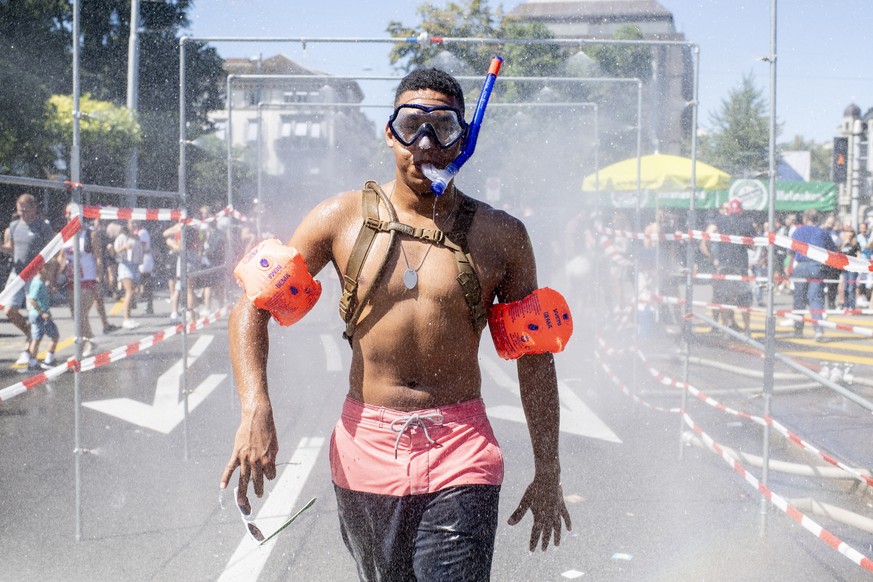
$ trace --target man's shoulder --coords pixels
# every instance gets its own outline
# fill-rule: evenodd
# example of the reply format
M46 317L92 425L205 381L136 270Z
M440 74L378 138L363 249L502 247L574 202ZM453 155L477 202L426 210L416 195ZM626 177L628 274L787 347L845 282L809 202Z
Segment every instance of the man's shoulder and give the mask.
M501 231L508 230L513 231L524 230L525 226L523 220L518 218L506 210L500 209L479 200L471 199L475 201L477 209L476 212L476 222L474 222L474 228L490 231Z

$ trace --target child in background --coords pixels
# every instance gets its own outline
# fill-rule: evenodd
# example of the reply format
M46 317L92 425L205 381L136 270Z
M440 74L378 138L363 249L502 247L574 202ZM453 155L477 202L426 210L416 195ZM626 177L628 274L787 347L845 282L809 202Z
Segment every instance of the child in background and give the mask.
M32 280L27 293L29 322L31 330L31 340L29 346L30 357L28 367L31 371L40 369L37 357L40 342L43 336L47 335L51 340L43 363L47 367L53 366L55 362L54 354L59 338L59 331L51 316L50 309L51 304L49 291L44 281L49 273L49 263L46 263Z

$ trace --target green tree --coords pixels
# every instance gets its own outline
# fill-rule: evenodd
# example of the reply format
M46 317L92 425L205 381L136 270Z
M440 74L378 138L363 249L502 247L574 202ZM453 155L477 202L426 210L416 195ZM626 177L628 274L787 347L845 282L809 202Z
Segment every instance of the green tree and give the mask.
M711 115L711 132L700 140L700 159L737 177L745 177L757 175L767 171L769 166L769 112L761 90L755 86L752 73L744 76L739 87L730 91L726 99L722 100L721 108Z
M41 177L51 174L51 163L55 158L52 141L45 135L48 111L44 105L52 94L69 94L72 84L71 42L72 13L70 0L0 0L0 170ZM179 75L179 36L189 23L187 15L194 0L141 2L140 35L139 106L137 114L142 136L139 160L139 187L174 191L177 187ZM90 0L80 3L81 55L81 89L96 99L120 106L126 104L130 0ZM214 49L197 42L186 44L188 138L192 140L211 130L207 113L223 106L223 78L222 61ZM100 160L101 165L116 164L118 171L105 172L100 168L101 176L115 176L107 185L123 185L124 159ZM86 168L92 161L83 158L83 174L96 175Z
M80 118L81 157L84 162L81 180L86 183L98 183L105 184L123 181L126 168L119 160L126 160L133 147L139 145L141 138L139 126L131 112L127 108L116 106L110 102L92 99L89 94L83 94L79 102ZM57 143L72 143L73 125L73 112L72 95L53 95L48 102L48 114L45 131Z
M210 204L215 210L224 207L227 203L227 161L226 142L212 134L199 137L194 145L187 150L190 166L188 171L189 197L189 208L195 208L204 204ZM245 187L256 182L256 176L253 170L255 164L245 159L247 153L246 148L236 147L232 154L233 166L232 171L233 189L237 194ZM245 211L244 204L234 203L240 209Z
M492 10L487 0L467 0L463 3L451 2L441 8L429 2L419 6L420 24L411 26L392 20L385 29L393 37L410 38L423 34L427 36L469 38L516 38L547 39L552 38L550 31L541 23L526 23L505 16L502 7ZM502 53L505 62L501 74L505 76L543 76L553 74L564 61L558 46L546 44L509 44L499 47L493 44L442 44L397 43L390 52L390 62L406 72L424 65L436 58L439 53L446 51L462 62L469 71L478 72L487 70L491 58L497 53Z
M42 176L51 171L51 163L54 159L50 144L41 131L46 113L45 102L51 94L70 87L63 87L65 68L69 66L67 48L69 41L69 32L63 25L69 13L69 3L65 0L14 0L0 3L0 173L12 173L22 175Z
M602 45L591 45L584 52L597 61L602 71L607 77L630 78L637 78L645 82L652 78L652 47L643 45L604 44ZM634 41L646 39L637 25L627 25L620 28L613 34L612 39Z
M160 190L176 190L177 182L179 120L178 114L179 92L179 34L189 23L187 13L193 4L192 0L176 0L172 2L140 2L140 35L139 87L137 116L142 132L142 142L139 152L139 187ZM91 92L95 97L119 104L127 103L127 67L130 15L130 0L90 0L83 4L82 22L83 38L83 90ZM212 129L207 117L208 112L223 107L223 77L222 60L214 49L197 42L186 44L186 115L189 131L188 139L193 140Z

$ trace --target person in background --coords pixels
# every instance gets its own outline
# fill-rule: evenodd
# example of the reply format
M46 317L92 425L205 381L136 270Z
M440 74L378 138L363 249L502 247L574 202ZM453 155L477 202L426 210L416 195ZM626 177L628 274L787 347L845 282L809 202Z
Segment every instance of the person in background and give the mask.
M19 196L16 202L17 218L13 219L4 233L4 240L0 252L13 256L14 266L7 279L7 285L31 262L54 237L55 233L48 221L41 217L35 198L31 194L25 193ZM26 317L18 311L26 306L26 297L30 283L26 283L14 296L6 307L4 312L9 321L25 334L26 346L14 364L24 366L30 363L31 328ZM49 268L45 273L45 283L49 290L50 297L54 276L53 268L57 264L53 261L45 261Z
M873 273L867 271L858 274L856 305L861 308L869 307L870 303L871 289L873 289ZM857 238L861 254L864 260L869 261L873 260L873 239L869 235L869 227L868 223L863 221L859 223L859 228Z
M31 281L27 291L28 307L28 315L30 331L28 370L33 371L41 369L38 360L39 346L43 337L48 336L50 340L43 363L45 367L55 366L55 352L59 338L59 331L53 319L50 311L51 303L50 293L44 279L53 271L54 260L44 264L37 274Z
M836 302L839 291L841 272L840 270L827 265L823 265L822 270L822 277L824 280L824 290L827 310L835 310L837 306ZM822 228L828 233L832 240L833 247L839 248L842 243L841 231L836 214L829 214L823 223ZM822 318L827 317L826 312Z
M718 274L749 276L749 255L748 250L752 245L746 245L722 242L714 242L713 247L713 264ZM714 232L720 234L753 238L756 234L753 224L743 213L742 204L740 198L733 198L728 203L727 214L717 216L714 225ZM714 289L714 303L733 305L742 308L749 308L752 302L752 293L748 281L738 280L722 280ZM743 328L737 326L733 309L722 307L720 315L722 324L736 331L742 331L748 335L750 327L750 314L748 309L742 309Z
M766 283L761 279L766 279L767 273L767 249L763 246L757 245L752 247L748 251L750 269L756 280L751 282L751 286L757 306L762 307L765 305L764 298L764 290ZM752 222L756 233L756 237L764 237L768 231L768 223L765 222L762 229L758 223Z
M169 293L169 299L171 312L169 321L173 324L179 323L180 319L178 311L179 307L180 274L179 257L179 253L181 245L181 223L176 223L163 231L162 235L164 238L167 249L164 266L166 274Z
M101 249L99 235L93 225L84 222L79 234L80 286L80 298L81 306L79 323L83 342L82 357L92 356L97 346L93 339L94 335L90 324L89 313L92 306L96 306L105 333L117 331L118 327L109 323L102 300L99 278L100 271L96 255ZM59 267L66 275L66 293L71 314L74 310L75 280L73 271L74 261L74 237L65 242L63 252L58 254ZM71 206L67 206L65 216L69 219L71 215Z
M717 274L717 270L714 265L715 257L714 255L715 243L707 238L702 238L698 246L696 257L695 274ZM713 234L717 232L716 221L723 216L727 216L729 204L726 200L719 206L718 214L707 221L704 232L708 234ZM725 295L724 281L717 279L710 279L709 283L712 288L712 299L713 303L719 303L718 298ZM712 318L717 322L721 321L722 310L714 307L711 311ZM719 328L713 327L711 333L720 333Z
M794 310L802 310L808 306L814 323L814 341L824 341L824 335L821 327L817 322L822 319L824 308L823 264L799 253L794 253L794 287L793 306ZM807 209L803 214L803 224L795 229L792 239L796 241L831 251L838 251L829 231L819 226L821 217L818 211L814 209ZM795 337L803 337L804 320L789 320L784 321L782 325L793 324Z
M101 226L101 221L98 216L86 227L91 243L91 247L96 266L96 285L94 295L94 306L102 324L103 334L108 334L119 330L120 327L109 322L105 306L104 298L107 272L106 265L106 257L107 256L105 231ZM113 273L113 281L115 276Z
M109 221L107 224L99 223L103 252L103 267L104 293L113 299L118 299L122 297L121 284L117 277L118 269L118 259L115 252L114 246L114 242L121 232L121 224L117 221Z
M131 318L131 312L136 290L136 285L139 279L139 268L142 258L142 246L139 239L131 233L127 222L121 222L120 231L114 242L113 246L118 266L118 279L124 291L123 302L123 317L122 328L127 329L136 329L140 324Z
M856 290L858 273L853 271L843 270L841 274L842 288L843 292L842 299L842 308L851 311L855 310L856 304ZM855 232L851 224L847 223L842 227L840 252L848 256L856 257L860 255L861 251L861 247L856 237Z
M138 266L139 280L138 291L137 295L146 301L145 314L150 315L154 314L153 303L153 299L154 283L153 279L154 263L151 240L151 236L148 230L137 220L131 220L129 224L129 230L132 236L136 237L140 241L142 261Z
M225 272L223 268L225 264L226 234L218 229L218 222L212 214L208 205L200 208L202 222L200 226L200 261L201 269L207 269L211 271L198 277L202 291L202 304L200 308L200 315L207 315L213 307L212 304L213 298L218 300L219 305L223 303L224 297L224 286Z

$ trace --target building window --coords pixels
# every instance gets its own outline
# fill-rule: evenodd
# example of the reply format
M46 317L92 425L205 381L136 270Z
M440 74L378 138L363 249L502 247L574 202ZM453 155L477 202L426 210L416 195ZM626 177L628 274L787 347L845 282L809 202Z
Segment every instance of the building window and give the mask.
M225 140L226 138L226 127L227 125L226 120L222 119L223 120L214 120L214 134L218 139Z
M257 141L258 137L258 124L257 120L249 120L247 127L246 140L249 142L253 142Z
M280 137L285 138L289 138L292 134L292 129L294 121L292 117L286 116L282 116L281 118Z

